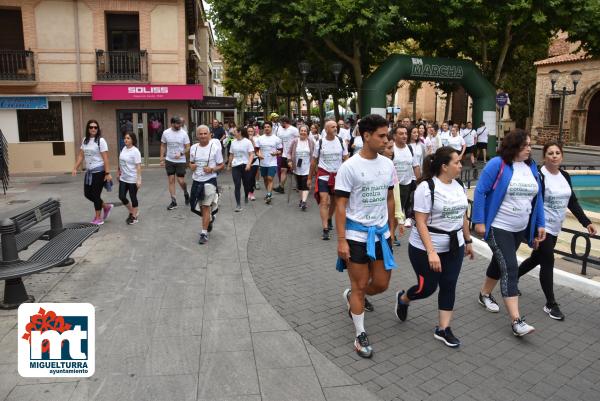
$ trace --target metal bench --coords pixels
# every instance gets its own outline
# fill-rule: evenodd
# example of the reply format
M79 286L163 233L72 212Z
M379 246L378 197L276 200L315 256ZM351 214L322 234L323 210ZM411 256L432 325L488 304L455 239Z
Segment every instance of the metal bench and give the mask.
M88 223L78 223L63 225L60 210L60 202L56 199L49 199L31 208L0 221L1 252L0 265L0 280L5 280L4 300L0 305L0 309L14 309L24 302L33 302L33 297L28 295L22 280L23 276L39 272L53 267L69 265L75 262L69 257L82 243L94 233L98 231L98 226ZM19 252L27 248L39 239L48 241L27 260L19 259ZM40 229L37 224L49 218L51 227Z

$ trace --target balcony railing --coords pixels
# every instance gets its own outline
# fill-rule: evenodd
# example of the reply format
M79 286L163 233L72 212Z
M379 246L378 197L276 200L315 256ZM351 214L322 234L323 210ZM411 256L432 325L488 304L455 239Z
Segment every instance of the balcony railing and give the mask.
M35 76L34 53L28 50L8 50L0 49L0 80L5 81L35 81Z
M147 81L148 77L148 59L146 50L134 51L112 51L96 50L96 59L97 81Z

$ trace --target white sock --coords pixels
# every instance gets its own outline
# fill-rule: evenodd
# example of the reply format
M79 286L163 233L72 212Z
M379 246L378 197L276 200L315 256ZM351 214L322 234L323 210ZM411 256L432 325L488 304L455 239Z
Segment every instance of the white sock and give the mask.
M358 315L351 313L353 322L355 326L356 336L360 335L361 333L365 332L364 323L364 312Z
M208 234L208 231L203 229L201 231L202 234Z

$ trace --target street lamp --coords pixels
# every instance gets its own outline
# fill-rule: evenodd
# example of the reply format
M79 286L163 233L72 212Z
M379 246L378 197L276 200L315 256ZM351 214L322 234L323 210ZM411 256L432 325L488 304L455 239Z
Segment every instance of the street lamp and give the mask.
M323 100L322 91L326 89L337 89L339 76L343 68L342 63L338 62L332 63L329 67L331 71L335 78L335 84L319 82L317 83L307 83L306 79L311 69L311 64L307 61L303 60L298 63L298 67L303 78L302 86L309 89L314 89L318 91L319 95L319 103L321 109L324 101ZM319 117L323 119L324 115Z
M557 94L561 96L561 103L559 123L559 134L558 141L562 146L563 142L563 121L564 117L565 97L569 95L573 95L576 94L576 89L579 82L582 76L581 71L575 70L570 73L570 77L573 84L573 89L568 91L565 85L561 90L557 90L555 86L560 77L561 73L560 71L555 69L549 72L552 87L551 88L551 94Z

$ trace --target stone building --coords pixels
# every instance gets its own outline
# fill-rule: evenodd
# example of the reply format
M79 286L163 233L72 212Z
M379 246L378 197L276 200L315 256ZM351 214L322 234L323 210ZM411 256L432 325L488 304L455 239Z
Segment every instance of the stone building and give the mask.
M533 138L538 144L542 144L549 140L557 140L559 133L559 124L563 125L563 141L568 144L600 146L600 59L588 57L584 52L578 50L579 44L567 42L567 33L559 33L550 45L548 58L533 63L537 68L535 103L532 125ZM553 70L558 70L562 73L554 88L559 90L563 88L572 89L573 85L569 74L575 70L581 71L582 75L574 95L566 96L564 102L564 117L560 122L561 96L551 94L551 82L549 73Z
M201 0L0 0L0 127L8 142L11 173L71 171L84 134L86 122L90 119L97 119L108 143L111 165L114 169L125 131L137 133L144 164L158 163L161 131L169 126L169 119L176 114L189 119L189 100L202 98L206 88L212 86L208 56L213 43Z

